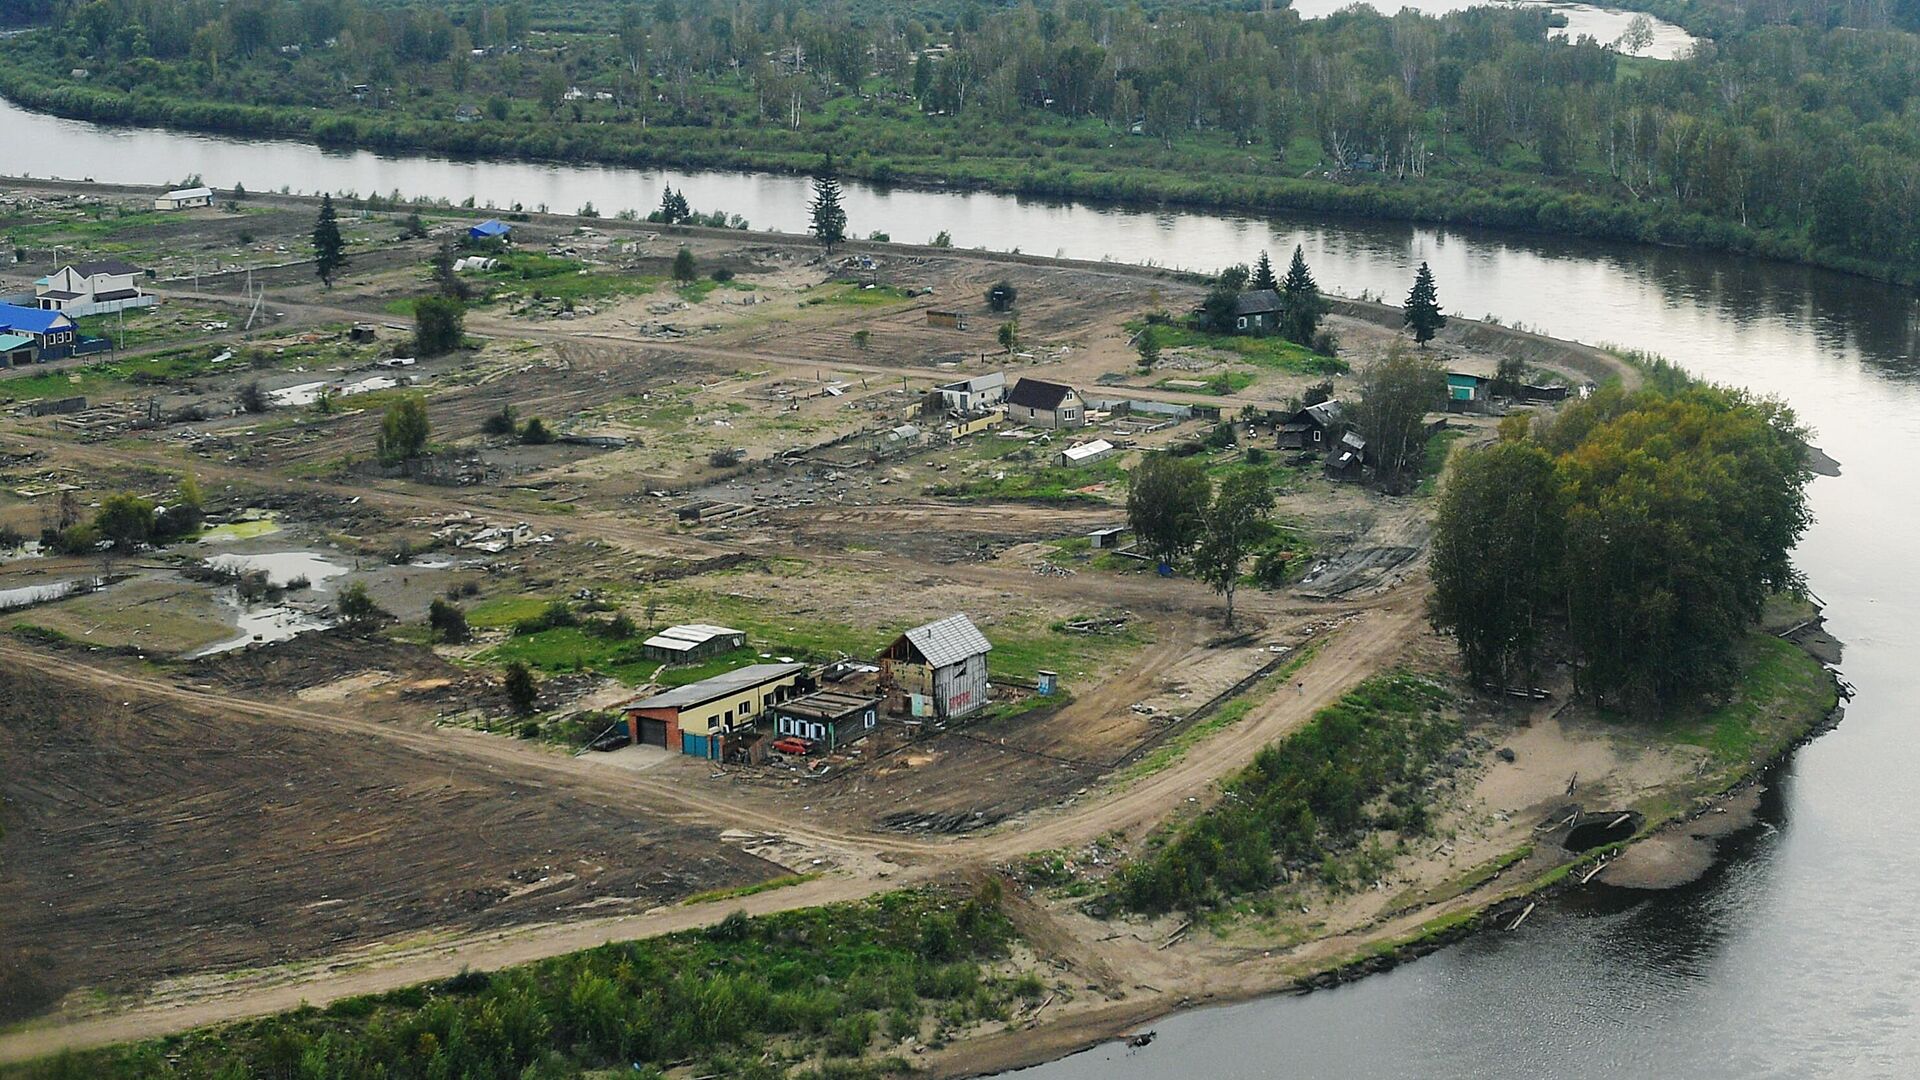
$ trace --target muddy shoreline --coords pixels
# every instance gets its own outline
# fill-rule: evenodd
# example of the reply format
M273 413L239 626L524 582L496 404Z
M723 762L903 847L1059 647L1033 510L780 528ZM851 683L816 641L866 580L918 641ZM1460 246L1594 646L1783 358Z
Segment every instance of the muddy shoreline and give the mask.
M1847 687L1833 667L1839 656L1817 617L1811 625L1818 635L1808 642L1799 631L1787 636L1819 661L1841 698L1829 713L1811 720L1775 753L1751 766L1721 791L1699 800L1690 812L1645 825L1632 839L1597 848L1518 887L1505 890L1454 916L1437 917L1433 928L1396 944L1358 939L1356 951L1380 950L1359 959L1344 959L1311 973L1268 985L1237 988L1197 997L1166 992L1150 999L1113 1003L1058 1022L961 1042L924 1063L927 1075L941 1080L1000 1075L1058 1060L1103 1045L1178 1013L1284 995L1301 995L1346 984L1390 970L1476 935L1508 926L1537 904L1593 884L1652 893L1681 887L1696 881L1722 862L1725 842L1755 827L1766 778L1802 747L1837 726L1844 717ZM1585 872L1603 862L1606 866L1590 876Z

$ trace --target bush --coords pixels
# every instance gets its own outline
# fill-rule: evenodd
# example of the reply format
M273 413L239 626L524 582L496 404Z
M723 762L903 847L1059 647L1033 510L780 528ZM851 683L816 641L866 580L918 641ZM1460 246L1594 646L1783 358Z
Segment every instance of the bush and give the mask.
M518 428L513 405L509 403L503 405L499 411L488 415L483 422L482 429L484 434L495 436L510 436L515 434Z
M532 713L538 697L538 686L530 669L524 662L514 661L507 666L503 679L503 688L514 714L525 716Z
M415 302L415 349L421 357L439 356L460 348L464 340L464 306L459 300L447 297L426 297Z
M523 443L533 445L542 445L554 442L555 436L540 418L529 418L519 437Z
M731 282L736 276L734 271L725 267L721 267L713 270L709 276L711 280L717 283L724 283Z

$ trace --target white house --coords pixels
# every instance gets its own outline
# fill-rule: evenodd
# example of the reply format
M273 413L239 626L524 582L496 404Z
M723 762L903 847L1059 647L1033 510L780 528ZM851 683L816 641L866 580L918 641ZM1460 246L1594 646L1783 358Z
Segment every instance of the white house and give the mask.
M153 205L156 210L174 210L212 206L214 194L211 188L201 186L172 190L156 198Z
M120 260L104 260L66 266L56 273L36 281L36 305L43 310L60 311L76 318L156 305L158 298L141 290L137 282L144 272L140 268Z
M1002 372L993 372L937 386L936 389L948 409L966 415L973 415L1002 403L1006 396L1006 375Z
M1072 387L1033 378L1022 377L1006 396L1008 420L1028 426L1055 430L1084 427L1087 423L1081 398Z

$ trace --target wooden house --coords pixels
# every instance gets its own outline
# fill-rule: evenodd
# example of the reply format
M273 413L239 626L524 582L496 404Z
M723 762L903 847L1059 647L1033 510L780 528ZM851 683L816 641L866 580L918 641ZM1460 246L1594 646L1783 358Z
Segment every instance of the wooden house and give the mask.
M830 751L864 738L876 728L882 698L872 695L823 690L775 704L773 711L774 732L778 735L805 739Z
M990 693L986 657L992 646L964 614L956 614L907 631L880 653L881 684L895 689L894 711L947 719L965 716L987 705Z
M1344 406L1337 398L1300 409L1284 418L1277 427L1277 448L1284 450L1300 450L1323 452L1336 443L1347 427Z
M1233 313L1235 330L1244 333L1271 333L1278 330L1284 301L1276 290L1264 289L1243 292L1236 299Z

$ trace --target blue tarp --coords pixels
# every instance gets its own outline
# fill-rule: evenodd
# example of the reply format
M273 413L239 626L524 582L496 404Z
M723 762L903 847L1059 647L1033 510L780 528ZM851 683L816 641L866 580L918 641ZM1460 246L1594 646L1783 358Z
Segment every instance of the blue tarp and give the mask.
M511 233L511 227L495 219L490 219L469 228L468 232L469 238L481 240L505 238Z

